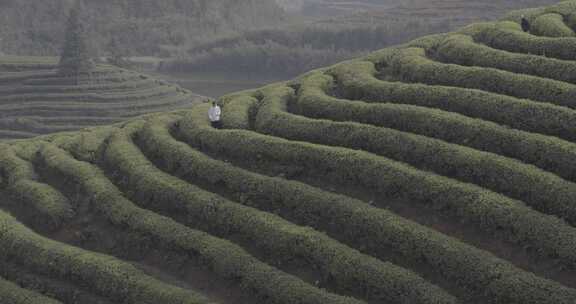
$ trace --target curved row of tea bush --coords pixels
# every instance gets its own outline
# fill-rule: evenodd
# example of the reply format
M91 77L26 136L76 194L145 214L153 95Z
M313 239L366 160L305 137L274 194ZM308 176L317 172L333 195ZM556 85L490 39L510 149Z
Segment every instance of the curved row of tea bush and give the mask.
M70 246L42 237L23 225L4 211L0 210L0 245L3 249L0 253L0 259L12 259L33 268L39 272L48 273L59 278L68 279L88 286L99 294L119 300L125 303L205 303L189 291L171 287L146 275L131 265L111 257Z
M568 27L572 29L576 29L576 2L570 0L566 0L554 5L541 7L516 10L509 13L504 17L505 20L514 21L520 24L521 17L524 15L532 24L540 15L555 14L562 16L564 22Z
M142 140L142 147L152 155L162 155L161 165L170 172L181 174L188 180L193 181L204 180L210 183L221 181L224 186L251 205L255 205L265 211L277 213L288 218L324 231L341 239L344 234L347 243L363 247L375 256L386 254L386 250L392 250L415 262L424 262L436 272L440 273L456 284L482 294L486 290L477 290L477 286L487 286L492 277L486 271L496 266L514 272L523 272L487 253L400 217L384 209L379 209L357 200L317 189L308 185L279 178L265 176L237 168L230 164L213 159L172 138L168 130L173 124L169 121L159 119L150 121L139 136ZM182 123L178 132L190 132L187 136L195 144L212 150L223 149L232 149L233 144L222 147L219 143L226 142L231 136L243 142L248 142L244 131L217 131L211 129L201 122L205 118L199 113L191 114ZM491 290L489 295L500 299L509 298L511 296ZM205 141L205 138L213 138L213 141ZM507 285L512 282L500 282Z
M54 72L48 72L42 71L44 72L32 71L25 71L21 72L8 72L0 73L0 84L11 84L26 80L32 77L37 77L50 75Z
M34 169L32 164L18 157L10 147L6 146L0 146L0 174L3 178L5 188L23 204L30 205L30 208L40 217L42 222L57 227L67 220L74 216L74 211L69 201L59 192L53 188L43 183L36 181Z
M5 72L15 72L31 70L52 70L56 68L57 61L56 58L47 57L25 56L18 56L4 55L0 57L0 71Z
M4 94L35 93L54 93L87 92L122 92L123 90L149 88L158 84L157 80L150 79L140 79L132 80L116 83L100 83L90 84L68 85L35 85L25 84L18 86L0 86L0 93Z
M90 86L90 87L102 85L109 85L120 84L126 82L136 82L147 79L147 77L139 77L136 75L129 75L126 77L123 75L119 76L113 75L115 76L98 76L94 74L90 76L74 78L66 77L61 77L57 74L53 73L42 77L27 78L20 83L25 86L53 86L57 87L66 86Z
M135 201L159 205L153 210L160 212L164 208L177 212L184 212L189 215L191 223L201 224L209 230L227 234L242 235L252 243L269 253L282 253L278 258L287 259L302 257L326 277L330 277L343 291L348 288L369 300L388 300L400 303L454 303L455 299L411 272L403 269L388 262L384 262L363 254L334 240L312 229L298 226L284 220L277 216L229 201L215 194L203 190L161 171L148 161L135 144L131 144L129 131L124 137L117 136L111 140L105 154L110 167L118 171L131 189L137 192Z
M18 117L32 115L37 116L41 115L44 117L70 117L74 119L79 116L85 116L92 117L96 116L103 117L130 117L136 114L153 112L159 110L170 109L176 107L190 106L194 102L187 95L178 95L160 99L143 100L134 102L118 103L111 104L103 103L90 103L63 101L64 102L24 102L13 104L0 104L0 117Z
M63 101L61 102L73 101L87 103L90 105L94 103L124 103L144 100L156 98L161 98L178 94L179 92L173 88L168 86L162 86L149 89L144 89L136 91L110 92L88 93L80 93L76 92L72 93L44 93L46 92L29 94L5 95L0 96L0 104L4 105L25 102L33 102L35 101L48 102Z
M527 54L520 54L494 49L484 45L474 42L472 37L460 34L455 34L442 39L434 55L439 61L467 66L477 66L495 68L517 73L533 75L572 83L576 83L576 63L572 61L562 60Z
M33 137L38 136L38 134L30 132L21 131L7 130L0 130L0 138L8 140L32 138Z
M417 303L575 304L576 228L562 219L575 223L576 113L571 107L575 55L555 47L575 45L576 37L549 37L573 31L576 19L576 0L552 7L527 11L534 32L522 33L515 14L509 22L477 24L452 33L430 36L358 59L306 74L296 80L222 97L224 131L212 128L206 116L210 104L199 105L184 111L147 115L131 122L20 141L11 141L0 147L0 300L29 289L64 303L101 304L124 303L211 303L216 299L228 304L247 296L247 302L284 304L371 303ZM1 99L0 135L23 126L26 132L84 126L151 111L143 104L174 95L182 100L157 109L175 108L195 98L188 91L137 74L102 66L93 75L76 80L64 78L50 70L10 69L0 93L30 100L22 109L10 108L13 97ZM64 220L52 221L53 231L36 223L51 216L42 210L59 202L69 205L72 212ZM66 97L85 101L91 95L94 102L65 102ZM125 101L126 116L114 105ZM540 50L531 54L519 54L521 48ZM198 294L196 289L203 289L208 297ZM34 114L24 112L36 106ZM144 99L138 106L131 101Z
M417 106L403 104L381 103L367 103L358 100L354 101L332 97L327 94L334 85L332 77L321 72L313 72L293 84L297 89L297 102L292 102L290 110L294 113L313 118L347 122L355 122L393 129L422 135L446 141L452 143L517 159L558 175L572 181L576 181L576 144L553 137L513 129L483 120L470 118L459 114ZM230 115L226 115L226 120L230 121ZM235 124L229 128L236 128Z
M293 120L287 121L286 117L283 115L286 111L287 101L282 102L282 98L290 98L285 89L279 89L273 88L265 94L268 100L260 105L260 109L256 117L255 127L256 131L274 136L278 136L278 130L284 130L284 132L290 132L291 136L300 137L311 131L320 131L319 135L313 137L320 141L328 137L333 141L346 141L346 136L352 140L359 140L362 151L367 151L366 146L362 147L367 141L376 145L378 140L383 140L382 136L377 140L369 137L375 130L361 135L358 130L347 130L338 134L334 134L337 129L333 126L326 128L322 128L317 125L313 127L300 125L291 132L283 128L283 125L299 125ZM399 162L395 162L385 158L379 159L372 154L367 153L361 157L357 157L353 160L341 161L339 165L343 166L349 162L351 163L361 158L381 163L389 162L386 166L391 168L384 175L389 174L398 175L406 178L405 184L401 184L402 177L384 181L382 185L378 185L379 181L368 182L366 177L371 175L369 173L362 177L360 173L354 178L350 179L360 185L382 189L386 189L387 182L394 186L404 189L397 192L409 193L413 192L416 197L422 195L422 191L426 191L425 181L419 179L429 179L431 189L437 187L434 183L443 184L445 188L452 187L464 192L481 192L488 197L493 196L494 202L498 201L496 197L501 196L495 193L489 193L485 188L481 188L474 185L459 183L442 175L433 175L420 171L416 170L412 167ZM537 178L533 175L537 172L529 172L533 169L524 167L521 174L509 172L503 173L507 179L511 179L523 183L530 183L532 178ZM562 191L567 190L566 185L567 183L572 189L574 184L565 182L553 175L541 171L538 173L541 182L545 183L545 187L553 187L553 183L564 184ZM461 167L462 173L461 178L468 174L474 174L485 167L490 166L493 156L480 157L479 168L469 167L465 167L462 163L456 167ZM438 170L443 166L447 166L450 161L450 155L446 156L445 162L436 166L433 163L440 157L442 152L439 150L430 153L429 158L424 162L429 166ZM576 239L576 236L568 237L576 232L573 228L563 223L564 228L562 233L565 238L564 243L570 247L576 244L572 240ZM561 209L553 212L558 216L562 218L569 218L573 223L573 218L569 216L572 211L563 208L571 209L575 206L569 201L562 204ZM410 153L409 149L417 150L423 146L416 143L409 143L405 149L401 147L396 147L404 151L396 154ZM507 166L514 166L513 162L506 164L501 161L491 163L495 170L501 170ZM521 187L516 194L527 198L534 199L535 192L525 196L520 193L530 187L542 187L533 185L531 186L526 185L526 187ZM317 160L316 166L325 166L331 169L335 164L329 164L330 158L326 156L326 160ZM496 173L489 177L485 172L485 176L479 173L480 178L484 178L491 179L498 178L501 183L505 182L505 179L499 178ZM467 158L473 158L472 149L466 153L461 155L460 160L465 162ZM343 168L335 171L349 176L353 176L357 173L345 173L345 170L350 170L352 166L347 169ZM574 263L576 256L565 255L564 259L570 263ZM548 252L552 254L558 254L558 247L555 248L549 247ZM391 144L395 144L401 146L401 139L396 137ZM459 156L455 153L451 153L452 161L457 162ZM535 228L532 224L530 229L540 229L545 230L548 228L544 226ZM303 142L313 142L313 138L307 137ZM524 207L524 202L518 201L514 201L514 203ZM508 197L502 196L501 201L509 200L512 202ZM318 145L318 150L322 150L325 146ZM449 199L442 202L445 204L450 204ZM355 168L362 166L356 162ZM460 202L453 202L459 205L464 203ZM457 168L453 168L451 171L460 170ZM388 147L385 149L394 149L394 147ZM512 184L506 184L510 187L514 187ZM352 135L345 135L349 131ZM494 183L492 187L499 187ZM433 197L433 193L430 193L429 197ZM541 215L543 220L547 216ZM545 245L539 241L538 245ZM358 146L354 146L353 149L358 149ZM418 153L412 150L411 154ZM539 190L546 191L543 187ZM521 163L516 163L516 165L521 165ZM522 174L529 175L523 177ZM556 228L560 225L556 223ZM364 167L368 170L369 166ZM522 230L527 231L526 227ZM307 158L306 161L312 161ZM510 188L509 191L515 191ZM372 166L376 168L380 166ZM333 132L332 137L330 132ZM553 180L543 181L549 179ZM555 200L553 204L557 203ZM549 206L544 208L553 207Z
M549 79L534 76L518 74L491 68L462 66L437 62L427 58L424 49L414 48L390 50L388 55L385 51L381 51L382 56L377 64L387 68L381 69L382 77L389 75L409 83L422 83L432 85L451 86L478 90L549 103L557 105L575 108L576 85Z
M567 261L575 262L569 249L576 245L570 235L573 228L557 218L544 215L526 207L523 203L469 184L458 183L448 178L419 171L408 166L361 151L323 146L300 142L294 142L249 132L237 132L224 138L208 138L205 134L194 131L193 122L186 121L181 133L195 146L211 148L219 153L226 153L247 159L262 157L281 163L294 164L315 170L337 172L343 184L353 183L365 189L376 192L404 193L414 201L433 205L436 209L460 216L486 230L493 231L495 226L510 239L520 242L527 242L553 255L560 255ZM274 120L273 115L267 114L270 122ZM263 126L265 117L260 119Z
M576 36L576 35L572 29L564 23L564 18L562 15L554 13L550 13L546 14L543 14L535 18L535 19L531 26L531 31L534 35L550 37L572 37Z
M48 297L42 295L30 290L22 288L19 286L0 277L0 294L2 298L3 303L16 304L63 304L58 301Z
M430 171L465 182L474 184L522 201L537 210L563 218L572 224L576 224L576 185L557 176L509 158L503 157L493 153L488 153L422 136L390 129L348 122L334 122L326 120L315 120L285 112L289 102L298 103L293 97L293 91L280 87L267 94L267 98L261 106L268 110L273 118L268 118L266 122L256 121L256 129L276 137L331 146L338 146L366 151L413 166L418 169Z
M28 61L24 59L26 61L18 62L10 62L0 61L0 71L7 72L16 72L30 70L36 70L34 71L43 70L52 70L56 67L55 64L38 62L36 63ZM4 57L6 56L1 56Z
M203 112L198 115L191 114L182 121L179 131L193 146L207 148L221 155L230 155L244 159L265 158L279 163L292 164L322 172L327 171L336 172L345 184L353 183L375 193L380 191L401 192L409 195L412 200L434 205L435 209L455 214L490 232L499 231L508 237L521 243L528 243L554 255L560 254L569 260L570 251L576 244L566 232L574 230L558 219L537 213L518 202L473 186L450 183L444 178L409 169L401 171L399 164L371 156L364 152L338 148L330 148L307 143L288 141L248 131L233 130L208 132L197 127L206 118L198 118ZM483 290L494 299L506 299L501 303L511 303L525 296L509 291L521 289L517 286L501 292L495 285L493 290ZM568 291L559 285L551 289L560 288L555 294L564 296L553 301L567 301L573 291ZM532 294L519 302L538 299L535 303L543 303L547 301L543 295ZM529 285L537 284L556 284L536 277ZM464 282L475 281L474 275L463 271ZM515 285L506 279L498 284ZM484 271L492 271L500 267L486 267ZM520 276L528 276L523 271Z
M88 117L96 119L100 117L112 116L121 120L127 120L133 116L146 115L154 111L150 110L161 111L176 111L182 109L184 105L188 105L190 101L176 102L172 104L162 106L131 109L129 113L123 111L113 110L95 110L88 112L84 111L83 113L81 109L45 109L41 107L34 112L37 114L42 114L49 119L53 118L56 119L65 116L73 116L73 120L78 119L75 117ZM23 110L14 110L4 114L25 116L28 113ZM40 134L29 132L6 130L0 130L0 132L6 132L9 134L10 132L28 134L32 136L39 136ZM80 128L84 128L89 127L86 125L76 125ZM50 129L52 126L48 125L45 131ZM38 126L34 126L33 129L38 128ZM59 125L63 124L61 121Z
M121 227L127 227L131 231L151 238L164 247L181 250L208 264L206 266L212 269L220 275L238 281L249 290L254 290L261 296L274 299L275 303L296 303L295 298L304 300L300 303L361 303L324 292L296 278L281 272L259 261L240 247L228 241L214 237L203 232L189 228L171 219L139 207L125 198L121 192L94 166L73 159L63 151L55 148L50 148L42 151L44 161L48 168L65 176L81 186L85 194L94 197L93 205L111 222Z
M80 125L85 124L90 125L105 124L110 124L114 123L118 121L118 119L113 117L92 117L88 116L84 117L79 116L74 118L58 117L25 116L22 116L17 118L0 118L0 128L8 129L12 126L17 126L21 124L32 128L36 126L40 127L44 125L65 125L69 124Z
M510 21L504 21L495 23L491 26L477 33L473 36L475 41L483 43L491 47L517 53L532 54L566 60L576 60L576 55L573 51L576 46L576 37L564 37L556 38L536 36L529 33L524 33L518 24Z
M328 71L329 75L333 76L338 84L337 92L341 94L343 98L362 100L368 102L409 104L439 109L489 121L512 127L521 130L555 136L568 140L576 140L576 134L572 131L576 129L576 112L568 108L495 94L477 90L452 87L384 81L376 78L377 71L374 63L365 61L356 61L339 65Z
M178 97L182 99L191 99L189 95L176 92L164 91L159 91L150 94L144 92L144 95L123 95L109 97L105 95L101 95L98 99L93 98L88 94L83 96L84 100L75 98L83 95L70 95L68 98L66 95L54 96L47 96L44 98L39 94L32 98L27 99L27 97L21 96L17 98L12 97L8 98L4 102L0 102L0 108L8 110L20 107L32 106L37 105L52 106L56 108L61 107L84 107L89 110L96 108L124 108L132 106L144 106L149 105L162 104L163 101L173 99ZM22 97L25 99L17 99Z
M97 295L82 287L69 282L32 271L25 265L21 265L16 263L0 260L0 273L5 279L18 285L50 297L63 303L101 304L113 304L110 300Z

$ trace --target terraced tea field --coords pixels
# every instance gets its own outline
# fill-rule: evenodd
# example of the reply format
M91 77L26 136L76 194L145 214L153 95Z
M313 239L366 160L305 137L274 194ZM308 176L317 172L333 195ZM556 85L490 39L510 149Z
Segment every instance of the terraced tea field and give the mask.
M132 117L153 112L172 110L190 106L201 97L181 88L142 74L110 66L102 65L89 76L75 80L58 76L56 69L56 58L3 56L0 60L0 139L21 139L61 131L70 131L92 126L110 124Z
M149 115L114 125L5 143L0 148L0 298L2 303L283 303L290 304L347 303L446 303L576 304L576 40L572 19L576 11L576 0L543 9L529 11L533 24L533 33L521 32L515 12L506 21L473 25L453 33L425 37L407 44L309 73L293 81L225 96L220 101L224 110L222 131L212 128L206 118L207 103L184 110Z

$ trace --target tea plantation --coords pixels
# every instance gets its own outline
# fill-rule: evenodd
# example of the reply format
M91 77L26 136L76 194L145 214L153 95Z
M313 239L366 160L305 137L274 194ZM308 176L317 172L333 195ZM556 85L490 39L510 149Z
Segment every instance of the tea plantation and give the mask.
M224 129L213 129L207 119L208 104L198 104L189 109L152 114L116 124L24 140L8 141L0 145L0 303L168 303L266 303L289 304L352 303L453 304L457 303L576 304L576 27L576 0L549 7L510 13L503 21L470 25L456 32L424 37L413 42L306 74L294 80L222 97ZM34 102L77 93L56 85L50 94L27 91L25 86L15 89L29 101L18 105L41 106ZM149 86L151 79L129 79L143 89L133 95L150 94L150 104L168 98L162 86ZM20 71L13 77L50 88L53 79ZM83 107L95 102L94 110L115 112L106 99L84 101ZM519 23L522 13L533 23L531 33L522 32ZM107 84L114 93L122 84ZM47 125L55 126L54 120L43 118Z
M139 73L107 65L100 65L90 74L76 79L60 76L57 71L56 59L47 57L35 57L1 56L0 61L0 140L26 138L54 132L76 130L87 127L114 123L147 113L171 110L190 106L201 98L182 88L160 81Z

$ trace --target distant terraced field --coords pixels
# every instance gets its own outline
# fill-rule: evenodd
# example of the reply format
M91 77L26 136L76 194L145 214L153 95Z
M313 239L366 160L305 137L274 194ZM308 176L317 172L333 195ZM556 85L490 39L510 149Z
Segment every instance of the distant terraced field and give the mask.
M0 60L0 140L26 138L61 131L70 131L92 126L109 124L147 113L172 110L190 106L201 97L181 88L139 73L104 65L99 66L91 75L75 80L61 77L56 73L55 58L2 56Z
M114 125L5 143L0 146L0 297L4 303L283 303L287 304L350 303L437 303L576 304L576 39L571 21L576 11L576 0L529 12L534 33L521 32L516 13L509 14L508 21L472 25L457 32L425 37L400 47L381 50L369 56L308 73L295 80L222 97L224 130L212 129L206 117L208 104L198 104L191 109L149 115Z

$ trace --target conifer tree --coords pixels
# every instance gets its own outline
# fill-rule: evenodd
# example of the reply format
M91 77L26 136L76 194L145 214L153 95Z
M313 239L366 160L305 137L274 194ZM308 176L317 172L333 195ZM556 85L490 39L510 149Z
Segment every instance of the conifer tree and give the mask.
M60 74L67 76L76 77L82 74L88 73L94 68L94 63L90 55L88 47L86 25L84 24L83 11L84 6L82 0L77 0L69 15L66 26L65 40L60 59L59 66Z
M131 68L131 63L126 57L126 52L124 47L122 47L117 37L113 36L107 45L108 53L109 54L108 59L108 63L109 63L122 68Z

